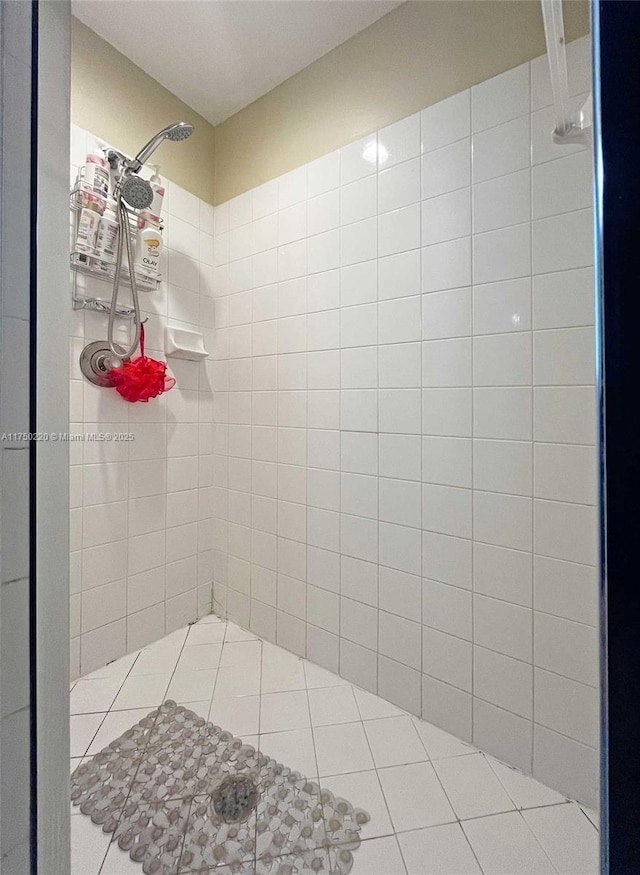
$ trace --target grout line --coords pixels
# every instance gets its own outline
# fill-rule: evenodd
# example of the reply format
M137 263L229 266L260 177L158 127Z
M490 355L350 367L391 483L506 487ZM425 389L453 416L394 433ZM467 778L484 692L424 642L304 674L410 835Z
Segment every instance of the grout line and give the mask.
M471 223L470 271L471 287L471 379L472 387L470 399L470 414L471 430L470 453L471 511L471 549L470 553L471 591L470 599L471 619L470 676L470 737L473 742L475 735L475 682L475 640L476 636L475 619L475 603L476 581L475 568L476 538L475 499L476 494L475 481L475 451L476 443L475 402L476 398L475 389L475 355L476 351L475 318L475 259L477 240L475 224L476 189L474 182L474 151L475 137L472 132L470 155L470 177L472 183L470 189ZM470 90L471 112L473 108L472 93ZM473 120L471 116L471 127L473 131Z
M226 641L228 628L228 623L224 621L224 629L221 652L215 679L209 703L209 709L207 718L210 722L211 717L211 713L213 706L213 700L215 695L215 691L218 683L220 668L220 662Z
M337 479L338 503L338 521L339 525L338 538L339 553L337 558L338 572L337 588L338 604L337 670L340 675L343 671L343 618L342 614L343 598L342 561L343 549L342 526L343 522L342 505L343 501L342 486L343 463L342 458L343 432L342 396L343 388L343 370L342 366L343 354L342 337L343 333L342 320L343 296L342 267L338 272L338 301L339 305L338 326L338 342L339 346L338 361L340 400L337 437L338 443L338 462ZM339 235L338 256L340 265L342 265L343 248L342 233ZM340 217L342 209L342 186L338 187L338 216Z
M576 802L582 813L586 818L589 823L596 831L599 834L600 831L598 826L593 822L585 810L587 806L583 806L582 804ZM599 813L597 810L593 812L598 817Z
M532 774L534 767L535 745L535 603L535 576L534 572L535 560L535 499L532 503L531 526L531 647L530 655L531 661L531 714L529 722L531 734L529 749L529 766ZM529 315L531 328L534 329L534 292L533 269L534 236L533 231L534 226L533 217L534 192L533 163L533 112L529 113L529 123L530 163L529 171L530 227L529 243L530 249L530 265L532 277L530 285L530 310ZM536 417L535 390L535 337L533 329L530 333L531 391L531 446L530 450L532 495L535 495L535 444L534 439L536 431L535 424ZM531 64L529 64L529 84L531 93Z
M420 425L419 448L420 486L420 520L421 524L420 539L420 660L419 671L420 675L419 686L420 716L424 716L425 710L423 675L425 666L425 636L424 629L425 607L425 584L424 573L425 569L424 524L424 445L425 420L424 411L424 396L422 390L422 384L424 380L424 367L425 303L423 291L422 272L422 250L420 256L420 336L421 340L420 349ZM423 208L421 202L420 209L420 243L423 244L424 236ZM424 162L421 154L420 165L420 194L423 194L423 184ZM423 121L421 113L420 118L420 143L422 152L423 138ZM429 755L421 737L420 738L428 757ZM403 851L399 845L401 856Z
M70 717L79 716L88 713L104 713L104 717L82 755L82 758L86 757L87 753L106 718L111 712L112 707L124 684L129 677L134 665L136 663L141 651L139 651L128 670L119 687L117 692L113 698L109 708L104 712L99 711L95 712L81 712L81 714L70 714ZM106 680L109 678L97 678L94 680ZM78 681L74 682L75 687ZM77 680L81 680L84 678L80 678Z
M130 795L132 786L135 781L138 772L143 760L144 752L151 740L151 736L155 727L159 714L159 706L154 707L150 711L157 710L156 718L154 722L154 726L150 729L145 746L141 755L134 773L128 786L125 800L118 813L118 826L120 822L125 808ZM104 854L103 860L98 871L98 875L101 873L104 866L111 847L115 844L115 829ZM130 672L140 654L138 656L132 665L125 681L129 676ZM111 714L111 710L107 713ZM124 687L124 680L123 685Z
M376 486L376 542L375 546L376 564L375 574L376 578L375 629L376 695L380 689L380 672L381 664L380 641L380 532L381 525L380 512L381 505L380 498L380 468L381 388L381 374L380 351L381 344L379 282L380 237L379 184L380 173L378 148L379 142L379 132L376 132L376 276L376 341L375 345L376 367L376 430L375 434L376 460L375 468ZM420 195L422 182L422 159L419 163L420 181ZM419 206L419 221L421 222L421 207ZM421 243L421 223L419 229ZM375 761L371 752L373 763Z
M400 844L397 837L397 831L391 815L391 811L388 803L382 782L380 779L379 772L369 738L365 728L365 722L362 718L362 714L357 699L354 695L356 703L356 707L361 717L361 724L373 766L373 769L367 769L366 772L375 771L376 778L384 803L387 816L393 832L400 855L406 870L406 865ZM421 738L419 739L424 749L424 744ZM425 752L428 758L428 753L425 748Z
M257 738L257 747L261 751L261 738L262 702L262 692L264 665L264 643L261 638L257 638L260 642L260 646L259 650L260 656L259 688L258 697L258 715ZM257 840L258 819L256 818L254 838L254 859L256 854ZM225 628L225 639L228 627ZM213 704L213 695L212 702Z
M309 724L314 754L314 760L316 765L315 770L315 776L318 780L320 782L319 768L315 737L314 725L312 717L310 700L309 695L309 690L307 685L306 672L303 664L303 674L305 678L305 693L307 705L307 709L309 716ZM324 818L324 806L323 808L323 820Z
M544 856L549 862L554 872L559 873L559 871L556 867L538 838L536 834L530 826L524 817L521 810L517 812L529 833L533 836L534 840L541 850Z
M171 673L168 683L165 689L163 702L165 700L169 690L174 677L176 673L178 664L182 656L186 643L189 634L190 626L186 626L187 631L185 635L184 640L181 647L172 672Z

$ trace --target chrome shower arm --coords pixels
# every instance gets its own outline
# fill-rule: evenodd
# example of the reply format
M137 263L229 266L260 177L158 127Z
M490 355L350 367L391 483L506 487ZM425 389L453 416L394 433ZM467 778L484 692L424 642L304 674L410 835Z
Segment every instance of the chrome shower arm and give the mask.
M159 132L152 138L148 142L139 152L136 156L127 163L127 169L132 172L138 173L151 155L165 139L172 126L171 125Z
M193 131L193 126L183 122L179 122L168 126L161 130L152 138L148 142L133 159L127 162L125 168L125 172L130 173L138 173L142 167L148 160L161 143L166 139L176 142L188 138Z

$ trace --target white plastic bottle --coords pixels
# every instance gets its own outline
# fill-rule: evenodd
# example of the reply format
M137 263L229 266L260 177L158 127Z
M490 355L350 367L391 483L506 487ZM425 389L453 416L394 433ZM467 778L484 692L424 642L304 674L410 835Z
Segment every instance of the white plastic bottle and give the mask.
M159 166L154 164L154 173L150 179L150 183L154 196L153 200L149 208L149 212L158 218L161 214L163 202L165 194L165 188L159 175Z
M116 203L113 199L109 199L105 212L100 218L95 246L96 257L99 261L98 267L107 273L116 259L119 228Z
M135 267L136 271L151 277L157 277L163 242L161 232L157 223L159 221L157 216L148 215L141 217L136 242L136 248Z
M110 181L109 165L106 159L97 152L87 155L84 167L83 182L83 187L88 190L102 197L106 198L108 194Z
M84 193L82 197L83 205L79 215L75 248L77 252L94 255L100 219L105 207L104 201L100 198L92 194Z

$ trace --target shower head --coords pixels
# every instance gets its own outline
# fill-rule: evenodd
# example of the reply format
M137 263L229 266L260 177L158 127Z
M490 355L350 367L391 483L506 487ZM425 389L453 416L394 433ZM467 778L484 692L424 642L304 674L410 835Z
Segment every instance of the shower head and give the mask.
M178 142L188 138L192 134L194 129L192 125L184 122L179 122L168 126L156 134L140 151L135 158L129 161L127 165L128 172L138 173L141 168L148 160L152 154L165 139L167 139L173 142Z
M154 193L150 183L133 173L124 177L120 185L120 190L122 198L135 210L143 210L148 208L152 202L154 197Z
M168 132L166 135L169 140L173 142L178 142L188 138L192 134L194 129L192 125L184 122L179 122L169 127Z

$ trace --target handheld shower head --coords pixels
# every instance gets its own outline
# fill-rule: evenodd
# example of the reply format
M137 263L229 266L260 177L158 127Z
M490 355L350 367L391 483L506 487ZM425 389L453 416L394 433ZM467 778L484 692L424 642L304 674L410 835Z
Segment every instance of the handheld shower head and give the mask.
M134 173L138 173L141 168L148 160L152 154L165 139L167 139L173 142L178 142L186 139L192 134L194 129L192 125L184 122L178 122L164 128L153 137L140 151L135 158L128 162L127 170Z
M120 190L122 198L135 210L145 210L151 205L154 195L151 185L136 174L133 173L126 176L122 181L120 185Z
M169 127L167 135L166 134L168 140L175 142L181 141L190 137L194 130L193 126L184 122L179 122Z

